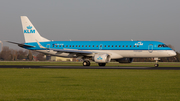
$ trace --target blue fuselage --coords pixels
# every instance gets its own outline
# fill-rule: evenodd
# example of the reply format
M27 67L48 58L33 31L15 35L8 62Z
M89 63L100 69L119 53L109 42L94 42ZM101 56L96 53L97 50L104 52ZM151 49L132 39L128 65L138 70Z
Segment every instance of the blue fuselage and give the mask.
M167 47L164 43L156 41L51 41L47 42L40 42L41 45L47 48L58 49L69 49L86 50L172 50L171 48ZM25 48L33 50L45 50L38 46L37 42L32 42L34 43L24 43L27 45L31 45L36 47L23 47Z

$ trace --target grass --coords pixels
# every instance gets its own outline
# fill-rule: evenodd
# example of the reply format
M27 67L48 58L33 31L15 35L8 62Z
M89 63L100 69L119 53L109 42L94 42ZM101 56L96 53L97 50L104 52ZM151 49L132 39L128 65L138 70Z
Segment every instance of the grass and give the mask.
M16 100L20 101L29 100L29 101L36 100L42 100L40 101L49 100L74 101L92 101L90 100L97 101L112 101L116 100L121 101L130 101L134 100L139 101L145 100L143 101L176 101L180 100L180 71L174 70L136 70L102 69L32 69L0 68L0 100Z
M47 62L42 62L26 61L2 61L1 60L0 65L27 65L42 66L82 66L82 62L51 62L45 61ZM140 62L126 63L110 62L109 64L108 62L106 66L113 66L118 67L116 66L123 67L154 67L155 62ZM159 67L180 67L180 62L159 62ZM98 64L94 62L91 62L91 66L98 66Z

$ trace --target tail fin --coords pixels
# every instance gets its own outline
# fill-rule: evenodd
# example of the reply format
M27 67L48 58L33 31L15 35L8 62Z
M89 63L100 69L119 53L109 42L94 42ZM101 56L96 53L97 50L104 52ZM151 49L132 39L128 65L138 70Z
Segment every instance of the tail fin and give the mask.
M25 41L26 43L33 42L38 42L36 41L40 42L51 41L41 36L30 21L27 16L21 16L21 19L23 30Z

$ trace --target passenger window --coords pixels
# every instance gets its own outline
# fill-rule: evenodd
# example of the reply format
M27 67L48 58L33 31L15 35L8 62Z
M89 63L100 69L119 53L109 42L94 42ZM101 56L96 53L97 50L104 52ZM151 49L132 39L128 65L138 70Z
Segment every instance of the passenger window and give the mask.
M77 48L77 45L76 46Z
M114 46L117 47L117 45Z
M128 47L128 45L125 46Z
M94 46L95 45L91 46L94 47Z
M90 48L90 45L89 46Z
M98 47L98 45L95 46Z
M55 46L58 47L58 45Z
M84 46L87 47L87 46L88 45Z
M74 45L71 46L74 47Z
M71 46L72 45L68 46L71 47Z
M65 46L68 47L68 45Z
M132 46L135 47L135 46L136 45Z
M103 46L106 47L106 45Z
M82 46L83 48L83 45Z
M61 45L58 46L61 47Z
M139 47L139 45L136 46Z
M120 44L119 47L121 47Z
M113 48L113 45L112 46Z
M110 45L107 46L110 47Z
M80 45L79 46L80 48Z
M63 46L64 48L64 45Z
M121 46L124 47L124 46L125 45Z
M54 47L54 44L51 46Z

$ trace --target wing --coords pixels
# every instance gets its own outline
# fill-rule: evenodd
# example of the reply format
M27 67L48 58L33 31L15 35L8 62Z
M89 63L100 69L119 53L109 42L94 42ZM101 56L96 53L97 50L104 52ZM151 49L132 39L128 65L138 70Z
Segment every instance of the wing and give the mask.
M47 50L51 50L59 52L68 53L81 54L92 54L94 52L80 50L72 49L59 49L47 48L43 46L36 40L40 48L47 49Z
M69 49L54 49L50 48L49 50L51 50L59 52L69 53L82 54L92 54L96 52L85 51L81 50Z

